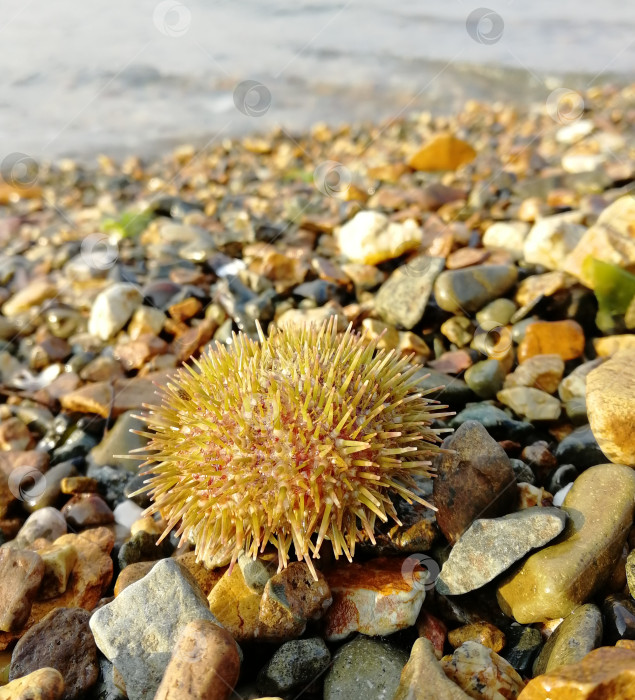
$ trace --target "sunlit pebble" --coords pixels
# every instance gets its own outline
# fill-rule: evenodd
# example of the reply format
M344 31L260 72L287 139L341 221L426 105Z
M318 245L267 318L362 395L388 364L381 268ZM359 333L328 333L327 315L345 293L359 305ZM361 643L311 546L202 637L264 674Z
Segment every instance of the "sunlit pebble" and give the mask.
M113 511L115 520L115 522L125 527L129 530L135 521L142 517L143 509L131 500L127 500L118 504Z
M553 499L553 506L561 507L566 496L573 485L573 481L561 488L554 496Z

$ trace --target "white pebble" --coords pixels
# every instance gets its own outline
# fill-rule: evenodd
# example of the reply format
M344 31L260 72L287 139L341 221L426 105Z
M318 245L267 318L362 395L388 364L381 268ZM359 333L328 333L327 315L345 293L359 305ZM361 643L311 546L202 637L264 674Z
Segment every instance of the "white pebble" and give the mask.
M129 530L133 523L141 517L143 513L143 509L131 500L127 500L118 504L113 511L115 522L125 527Z
M554 495L553 500L553 506L561 507L566 496L569 491L573 485L573 482L570 482L562 488Z

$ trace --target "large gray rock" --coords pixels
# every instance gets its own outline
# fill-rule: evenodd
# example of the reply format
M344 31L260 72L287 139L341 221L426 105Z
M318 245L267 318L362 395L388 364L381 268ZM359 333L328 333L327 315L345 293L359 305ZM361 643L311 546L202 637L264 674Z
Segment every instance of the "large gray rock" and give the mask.
M498 518L476 520L457 542L444 565L436 583L437 590L442 594L456 595L465 593L481 587L506 570L531 550L545 545L561 533L566 523L566 513L555 507L533 507Z
M392 700L399 685L402 670L408 660L408 654L386 643L360 635L354 640L342 646L336 654L330 671L325 679L324 690L324 700L370 700Z
M140 580L124 589L113 601L96 611L91 618L90 625L98 647L120 672L124 680L129 700L152 700L159 686L179 634L185 625L194 620L208 620L217 624L217 620L209 610L206 599L191 575L173 559L164 559L156 564L150 572Z

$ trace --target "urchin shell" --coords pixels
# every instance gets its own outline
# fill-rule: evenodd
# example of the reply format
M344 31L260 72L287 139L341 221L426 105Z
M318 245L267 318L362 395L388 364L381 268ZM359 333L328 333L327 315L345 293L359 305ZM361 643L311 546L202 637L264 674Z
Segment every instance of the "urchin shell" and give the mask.
M158 513L168 522L165 534L177 527L177 536L194 541L199 561L235 561L242 550L254 557L270 543L277 547L280 568L286 567L292 543L298 560L305 560L312 570L324 539L331 541L335 556L353 557L356 542L366 533L373 543L375 519L398 521L390 493L429 505L411 491L413 475L429 475L432 471L428 456L438 450L439 436L429 425L442 408L418 391L417 367L392 351L377 350L377 340L369 342L348 329L340 335L333 317L323 325L276 330L258 343L239 333L230 348L220 345L180 370L170 384L160 389L161 405L146 406L149 443L145 449L149 478L145 487L154 501L149 511Z

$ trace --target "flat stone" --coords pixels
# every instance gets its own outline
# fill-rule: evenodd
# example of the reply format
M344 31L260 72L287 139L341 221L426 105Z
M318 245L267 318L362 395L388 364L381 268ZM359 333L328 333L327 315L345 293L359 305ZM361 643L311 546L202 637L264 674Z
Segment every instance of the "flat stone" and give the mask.
M333 602L326 615L325 637L327 641L342 640L354 632L373 636L387 635L415 624L425 597L425 582L428 574L416 569L409 559L389 558L379 558L360 564L355 562L338 565L325 573L333 596Z
M402 223L391 222L385 214L370 210L359 212L338 230L335 237L338 243L341 254L351 262L373 265L395 258L409 251L417 249L422 244L423 234L421 229L414 219L409 219Z
M88 460L92 465L99 466L109 465L115 468L122 469L133 472L137 472L141 460L126 458L133 450L145 447L149 440L130 431L136 430L144 430L145 426L144 422L135 417L136 411L126 411L118 417L113 426L107 433L100 443L92 449L88 456Z
M476 156L476 152L470 144L449 133L441 133L433 136L427 143L411 156L408 164L412 169L420 171L436 171L455 170L459 167L472 161Z
M509 568L531 550L543 546L560 534L565 527L566 514L557 508L533 507L500 518L475 520L454 546L440 573L435 586L439 592L446 595L456 595L466 593L481 587Z
M227 700L232 694L240 673L240 654L236 643L226 630L208 620L194 620L183 627L176 641L175 647L156 694L153 700Z
M562 401L568 401L572 399L586 397L586 387L588 375L591 371L600 366L605 360L602 358L598 358L583 363L577 367L565 377L561 381L558 389L558 393Z
M10 674L12 680L33 672L40 668L49 667L57 669L63 676L65 689L64 694L65 700L80 700L97 681L99 673L97 650L88 622L91 615L88 611L76 608L59 608L53 610L27 632L18 642L13 652Z
M258 688L262 693L279 694L291 693L303 690L329 668L331 660L331 655L324 641L319 636L307 639L290 641L283 644L259 673L257 682Z
M135 285L124 283L115 283L108 287L98 295L93 303L88 324L88 332L102 340L108 340L121 330L130 319L135 310L141 305L143 298L142 294Z
M532 555L512 574L502 582L498 589L497 597L503 612L523 624L564 617L589 599L606 581L621 555L625 540L632 523L635 500L635 472L623 465L604 464L592 467L578 477L565 499L562 508L570 516L561 541Z
M582 211L573 211L542 218L535 223L524 242L524 259L528 262L540 265L552 270L557 270L561 269L567 256L572 252L587 230L581 223L584 217Z
M437 278L434 284L434 291L437 304L446 311L453 313L461 312L465 314L470 314L479 310L489 302L507 293L515 284L517 280L517 268L512 265L481 265L458 270L449 270L441 273Z
M501 516L513 508L516 496L514 471L505 452L480 423L471 420L463 423L452 435L445 439L442 446L454 452L437 455L434 460L437 475L433 483L433 498L438 510L436 516L440 528L450 543L454 544L478 516Z
M601 644L603 633L603 624L601 612L595 604L585 604L572 611L562 622L550 636L535 661L533 667L533 676L545 674L567 665L578 663L591 651Z
M439 257L417 256L407 264L397 268L379 289L375 297L375 307L378 313L385 322L407 329L413 328L422 318L428 303L435 280L444 268L444 259Z
M450 656L442 657L441 664L446 675L464 690L470 697L493 698L516 698L526 684L511 665L506 660L490 649L474 641L466 641Z
M442 666L436 658L434 648L428 639L418 638L412 648L409 660L402 672L399 685L392 700L468 700L469 696L457 685L447 677Z
M26 622L30 614L32 603L39 589L44 572L44 564L41 558L37 553L26 550L3 548L0 552L0 630L6 632L13 632L20 629Z
M40 668L34 672L10 682L6 685L0 687L0 700L61 700L64 693L64 681L62 675L55 668Z
M476 396L463 380L437 371L426 366L415 374L418 380L417 385L418 389L422 391L433 390L427 396L442 403L447 404L453 409L463 406L469 401L475 400Z
M497 394L497 399L503 404L509 407L518 415L530 421L557 420L561 413L561 403L558 399L543 391L534 388L519 386L501 390Z
M614 462L635 466L635 434L633 430L633 417L635 413L635 350L622 350L588 374L586 399L590 426L600 447L610 460Z
M448 422L450 427L455 429L468 421L478 421L495 440L511 439L520 442L526 442L534 432L532 425L526 422L514 420L503 410L489 403L470 404Z
M125 589L111 602L98 609L90 619L90 626L98 647L122 674L130 700L152 700L163 677L178 636L187 623L198 620L218 621L209 610L204 596L191 576L174 559L165 559L160 562L141 580Z
M281 314L276 320L276 325L280 328L299 328L305 325L321 325L334 315L337 319L338 331L343 332L346 328L348 323L340 306L327 306L305 309L289 309Z
M620 647L601 647L589 653L581 662L562 667L544 675L539 676L530 681L522 693L518 696L518 700L624 700L635 696L635 649Z
M527 328L524 337L517 348L518 360L521 364L530 358L537 355L554 354L558 355L565 361L580 357L584 353L585 337L582 328L576 321L570 320L562 321L538 321L530 324Z
M552 395L557 390L561 382L565 367L563 359L559 355L549 354L545 355L536 355L528 359L505 377L504 385L505 389L520 386L535 388Z
M361 635L352 641L342 646L335 654L331 668L325 679L324 688L324 700L368 700L371 693L374 700L392 700L399 685L401 672L408 659L407 654L385 642L370 639Z

